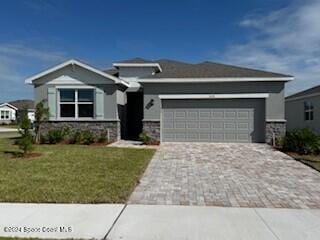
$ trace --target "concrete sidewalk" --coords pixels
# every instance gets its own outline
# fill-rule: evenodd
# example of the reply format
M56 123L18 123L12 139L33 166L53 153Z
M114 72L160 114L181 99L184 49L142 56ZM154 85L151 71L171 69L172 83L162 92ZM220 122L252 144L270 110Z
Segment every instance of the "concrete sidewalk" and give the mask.
M320 232L320 210L282 209L233 208L217 207L181 206L139 205L128 205L108 236L107 240L153 240L163 239L186 240L195 240L199 239L204 240L237 240L241 239L248 240L319 240Z
M64 238L73 239L103 239L124 207L122 204L98 204L94 205L88 204L24 204L2 203L0 205L0 236L12 237L35 238L45 238L60 239Z
M0 236L19 237L29 238L33 237L43 239L103 239L106 235L108 240L163 240L171 239L178 240L227 240L265 240L318 240L320 235L320 210L300 209L278 209L213 207L161 205L135 205L107 204L88 205L74 204L11 204L2 203L0 207Z

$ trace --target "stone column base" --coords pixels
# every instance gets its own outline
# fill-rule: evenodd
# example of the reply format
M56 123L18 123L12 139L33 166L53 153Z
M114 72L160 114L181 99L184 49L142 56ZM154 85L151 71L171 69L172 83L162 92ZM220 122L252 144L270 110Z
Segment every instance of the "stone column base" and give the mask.
M160 121L151 121L145 120L147 121L143 121L143 131L147 133L152 139L153 140L160 141Z
M284 121L266 121L266 130L265 134L266 142L267 143L272 145L277 143L277 141L281 139L285 136L286 132L286 122ZM276 142L274 144L274 138Z

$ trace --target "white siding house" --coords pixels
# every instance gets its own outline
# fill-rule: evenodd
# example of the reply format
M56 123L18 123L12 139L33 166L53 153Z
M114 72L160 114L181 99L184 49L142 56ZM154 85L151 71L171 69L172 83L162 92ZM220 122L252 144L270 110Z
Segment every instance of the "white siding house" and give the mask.
M0 124L3 123L9 123L16 120L16 112L18 109L14 106L8 103L4 103L0 104Z

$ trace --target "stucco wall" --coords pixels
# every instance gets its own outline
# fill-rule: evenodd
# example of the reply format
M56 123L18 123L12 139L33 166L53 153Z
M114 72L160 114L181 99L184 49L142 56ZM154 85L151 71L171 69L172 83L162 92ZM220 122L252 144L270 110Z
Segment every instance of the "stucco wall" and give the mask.
M315 97L311 97L300 99L289 101L287 100L285 104L286 109L285 110L286 117L287 121L287 130L292 130L296 128L309 128L316 132L320 134L320 96L313 96ZM304 118L304 103L305 101L309 101L313 104L314 108L314 120L310 121L305 121Z
M250 93L268 93L271 95L266 100L266 119L278 119L276 120L284 119L285 115L284 110L284 82L248 82L246 83L190 83L186 84L178 83L174 84L162 83L144 83L142 84L144 91L144 120L160 120L160 116L161 102L157 95L161 94L217 94Z

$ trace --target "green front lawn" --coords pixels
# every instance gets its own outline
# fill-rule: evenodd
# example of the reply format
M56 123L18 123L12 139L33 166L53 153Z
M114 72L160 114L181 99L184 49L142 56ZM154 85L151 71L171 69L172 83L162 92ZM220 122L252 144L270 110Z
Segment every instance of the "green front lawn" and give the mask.
M36 145L34 152L43 154L39 157L31 158L19 158L15 157L18 150L17 146L13 145L13 140L5 139L0 139L0 202L26 202L59 203L122 203L126 201L143 173L155 151L148 149L111 148L104 146L62 145Z
M319 171L320 171L320 155L301 155L294 153L289 153L292 157L313 168Z

